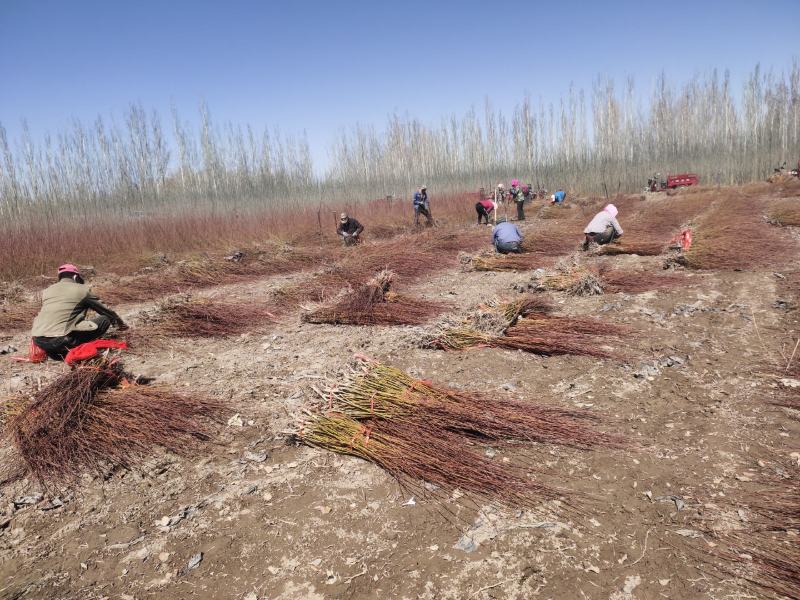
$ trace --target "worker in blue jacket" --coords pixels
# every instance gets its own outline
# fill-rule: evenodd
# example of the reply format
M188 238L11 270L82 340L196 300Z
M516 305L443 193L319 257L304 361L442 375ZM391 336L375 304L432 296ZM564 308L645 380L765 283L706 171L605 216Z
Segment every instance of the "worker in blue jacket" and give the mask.
M566 193L563 189L559 189L553 194L551 204L556 205L562 205L566 197Z
M512 223L507 222L505 218L500 218L493 230L493 243L497 252L502 254L515 253L521 253L523 237L516 225Z
M433 224L427 192L426 186L422 185L414 195L413 199L414 213L414 220L415 226L419 226L419 215L422 214L427 218L426 226L432 226Z

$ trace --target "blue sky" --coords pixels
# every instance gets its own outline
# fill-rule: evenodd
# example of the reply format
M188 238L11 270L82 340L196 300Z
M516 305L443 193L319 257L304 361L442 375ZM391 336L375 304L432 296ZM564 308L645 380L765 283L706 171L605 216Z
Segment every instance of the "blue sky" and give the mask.
M35 134L66 127L73 116L90 121L98 114L120 114L131 101L159 110L165 118L173 101L186 119L194 117L201 98L206 100L216 121L245 121L259 127L277 125L286 133L307 132L315 158L324 163L328 146L338 130L358 122L382 125L387 114L397 110L429 121L479 105L487 95L496 107L510 109L527 92L546 101L557 100L572 84L588 89L599 74L621 79L633 74L639 88L646 91L662 68L677 83L715 67L728 68L737 82L758 63L781 72L800 54L800 34L797 27L798 0L730 1L506 2L502 1L454 2L302 1L286 2L169 0L97 1L0 0L0 119L14 138L25 116Z

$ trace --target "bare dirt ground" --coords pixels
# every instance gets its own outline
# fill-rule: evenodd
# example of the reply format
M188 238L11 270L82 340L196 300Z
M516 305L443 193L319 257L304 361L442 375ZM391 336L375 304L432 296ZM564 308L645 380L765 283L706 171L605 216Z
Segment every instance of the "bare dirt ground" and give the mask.
M601 360L575 356L547 357L490 348L448 353L414 347L415 329L302 324L296 315L246 335L219 341L178 341L156 351L128 355L128 370L226 401L234 416L217 439L190 460L159 454L137 472L110 472L105 479L87 477L73 490L46 490L34 482L20 481L0 486L0 598L137 598L348 599L375 598L421 599L550 598L554 599L761 598L765 593L716 568L710 554L716 541L702 528L736 528L747 516L736 508L760 474L771 471L776 451L784 455L800 450L798 416L766 404L775 387L764 360L791 341L797 312L784 304L772 270L746 271L687 271L687 286L654 292L573 298L557 292L548 294L564 314L593 315L632 327L634 333L619 350L626 360ZM549 483L572 490L576 511L549 501L534 510L503 510L454 498L444 506L408 494L380 469L364 461L285 443L298 411L314 399L310 386L346 365L359 352L433 381L485 392L507 392L532 401L590 409L602 418L600 428L625 435L636 444L629 449L582 451L539 445L529 452ZM463 309L497 295L514 296L513 285L531 277L525 273L470 272L457 267L403 289L409 294L450 301ZM0 359L3 395L32 389L65 369L57 363L40 366L15 363ZM205 291L239 299L264 297L291 278L281 277ZM620 256L588 259L631 269L661 270L662 257ZM0 339L24 349L25 333ZM140 306L122 312L135 328ZM497 447L493 460L501 460L505 449Z

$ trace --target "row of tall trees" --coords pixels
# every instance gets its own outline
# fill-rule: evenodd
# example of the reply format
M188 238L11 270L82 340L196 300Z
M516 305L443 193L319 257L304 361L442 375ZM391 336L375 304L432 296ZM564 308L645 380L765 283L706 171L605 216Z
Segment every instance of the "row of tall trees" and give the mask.
M35 138L24 121L19 136L11 141L0 123L0 216L3 224L33 216L66 217L116 212L130 214L209 207L247 209L333 198L366 199L392 194L405 195L419 183L426 182L432 190L474 188L517 177L549 190L561 185L577 192L628 191L639 189L652 172L695 170L706 183L732 184L765 178L778 163L800 159L800 66L795 62L787 73L778 75L755 68L736 95L727 72L697 77L680 86L671 85L662 73L648 94L640 94L631 78L620 86L608 78L595 81L589 93L571 88L558 104L544 104L525 97L509 115L493 108L488 99L482 107L431 125L414 118L391 115L383 128L357 126L341 134L330 149L331 165L325 175L315 172L306 136L284 137L276 130L257 131L249 125L214 122L206 105L201 105L198 118L189 123L173 108L167 120L139 105L131 105L121 121L97 118L91 125L77 121L56 134Z

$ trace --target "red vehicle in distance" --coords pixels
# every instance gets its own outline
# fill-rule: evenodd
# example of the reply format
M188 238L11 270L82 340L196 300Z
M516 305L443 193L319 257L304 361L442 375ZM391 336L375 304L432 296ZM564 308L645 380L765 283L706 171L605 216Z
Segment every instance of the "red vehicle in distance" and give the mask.
M693 186L699 184L699 178L697 174L691 173L685 173L672 175L668 175L666 181L662 180L659 173L648 179L646 191L651 192L656 192L683 187Z

